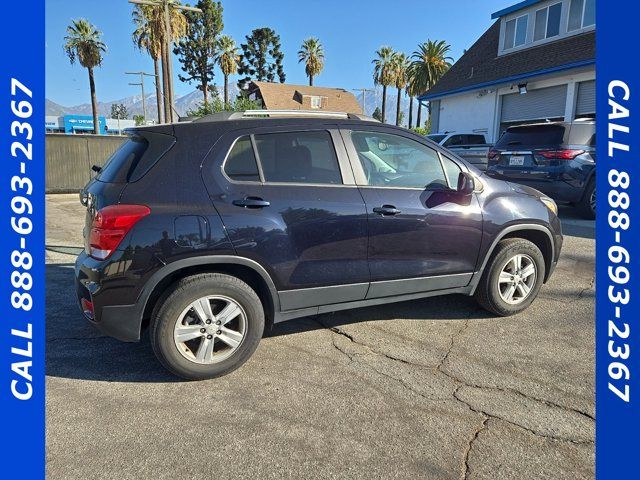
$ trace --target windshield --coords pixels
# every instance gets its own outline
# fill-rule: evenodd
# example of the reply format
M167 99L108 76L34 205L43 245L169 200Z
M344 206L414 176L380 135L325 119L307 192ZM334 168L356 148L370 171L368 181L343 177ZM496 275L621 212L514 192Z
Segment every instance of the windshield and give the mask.
M430 134L426 136L428 137L427 138L437 143L439 143L444 139L446 135L442 134Z

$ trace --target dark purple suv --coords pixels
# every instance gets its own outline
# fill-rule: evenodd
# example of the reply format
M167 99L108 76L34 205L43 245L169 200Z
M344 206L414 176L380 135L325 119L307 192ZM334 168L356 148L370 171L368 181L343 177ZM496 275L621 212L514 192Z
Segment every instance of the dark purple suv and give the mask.
M280 112L266 115L264 111L214 115L190 122L137 128L81 193L81 201L87 208L84 251L76 261L77 293L83 313L98 329L122 341L139 341L142 329L149 327L152 346L161 363L176 375L191 379L209 378L229 373L251 357L265 329L278 322L321 313L446 294L474 295L483 307L498 315L511 315L526 309L554 270L563 242L555 202L532 188L491 179L432 142L409 131L353 115Z

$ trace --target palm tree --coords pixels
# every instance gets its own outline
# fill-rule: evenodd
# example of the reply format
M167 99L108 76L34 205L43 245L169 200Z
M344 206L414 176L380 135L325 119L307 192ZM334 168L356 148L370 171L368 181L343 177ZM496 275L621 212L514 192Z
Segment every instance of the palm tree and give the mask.
M431 88L444 74L451 66L452 57L447 55L450 50L450 46L443 40L438 41L429 40L419 45L417 50L412 54L412 61L410 69L410 80L413 90L416 95L421 95ZM417 121L417 126L420 126L421 114L421 103L420 100L418 104Z
M87 68L89 76L94 129L95 134L99 134L99 126L94 77L94 68L101 66L103 58L103 55L106 51L106 46L101 39L102 33L93 25L85 19L80 19L71 21L73 22L67 28L67 36L64 37L65 42L64 49L72 65L78 61L82 67Z
M299 63L305 62L305 70L306 74L309 78L309 85L313 86L314 77L320 74L324 66L324 49L318 38L311 37L303 41L301 48L298 52Z
M383 89L382 110L382 122L385 122L386 118L386 101L387 87L394 85L395 77L393 66L393 60L394 52L392 48L387 46L382 46L376 53L377 57L372 62L374 65L374 81L375 85L382 85Z
M133 13L133 22L136 27L132 35L132 39L134 43L139 50L144 50L152 57L154 64L154 82L156 90L156 95L158 122L163 124L164 120L162 107L163 103L161 87L160 66L160 61L162 54L162 42L153 27L152 21L154 12L152 7L148 5L135 5Z
M225 106L229 106L229 76L233 74L237 73L239 60L238 49L235 41L229 35L223 35L218 39L217 46L217 52L214 59L219 66L224 76L224 102Z
M406 86L408 81L408 72L410 65L410 59L403 53L397 53L394 54L392 61L395 79L395 85L397 89L396 121L396 126L400 126L401 99L402 91Z
M169 55L171 55L171 49L167 49L167 36L165 25L164 9L159 6L145 5L146 8L139 9L146 27L149 31L148 37L153 40L153 45L159 45L159 56L162 66L162 80L163 90L162 94L164 101L164 117L166 121L171 121L173 114L171 110L171 101L168 74L168 67ZM177 0L168 0L169 4L170 20L170 31L171 35L170 42L174 42L185 36L188 31L188 21L184 14L179 10L172 7L181 3ZM134 10L134 23L136 23L135 14Z

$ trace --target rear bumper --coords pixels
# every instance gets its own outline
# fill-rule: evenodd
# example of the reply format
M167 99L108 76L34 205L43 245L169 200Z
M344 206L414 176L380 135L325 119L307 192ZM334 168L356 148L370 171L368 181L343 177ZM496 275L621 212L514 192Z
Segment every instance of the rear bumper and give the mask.
M96 266L97 261L88 256L84 252L78 256L75 265L75 282L77 302L81 311L81 298L93 303L94 310L93 319L83 312L83 317L104 334L125 342L136 342L140 340L140 335L142 319L142 309L138 304L128 305L105 305L103 299L99 281L100 271Z

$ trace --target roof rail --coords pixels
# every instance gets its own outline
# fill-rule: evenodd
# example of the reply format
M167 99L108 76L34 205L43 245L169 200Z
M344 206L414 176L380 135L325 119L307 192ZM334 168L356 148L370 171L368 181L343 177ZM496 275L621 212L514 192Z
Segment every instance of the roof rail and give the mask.
M194 123L219 121L234 120L245 118L268 117L304 117L327 118L337 118L352 119L366 121L378 122L379 121L371 117L360 114L342 112L338 112L311 110L248 110L237 112L221 112L204 116L200 118L193 120Z

